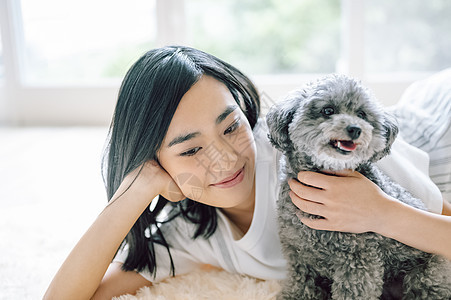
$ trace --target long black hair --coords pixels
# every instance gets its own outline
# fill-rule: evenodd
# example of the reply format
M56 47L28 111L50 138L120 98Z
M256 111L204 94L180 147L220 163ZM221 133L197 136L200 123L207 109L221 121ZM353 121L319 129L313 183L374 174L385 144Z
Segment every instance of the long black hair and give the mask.
M179 46L171 46L152 50L144 54L128 71L121 85L115 110L109 132L102 168L109 202L126 175L149 160L157 160L157 153L161 145L177 107L184 94L204 75L208 75L225 84L246 116L252 128L257 122L260 111L259 95L254 85L246 76L233 66L209 54L192 48ZM141 271L147 267L150 273L156 274L156 261L153 243L163 244L167 249L170 257L169 246L158 226L157 216L169 202L160 195L156 205L152 210L148 207L140 216L124 240L122 246L128 246L128 255L123 265L123 269ZM216 208L187 199L172 205L171 218L181 214L189 221L197 225L193 239L202 236L206 239L213 234L217 226ZM176 273L171 258L172 274Z

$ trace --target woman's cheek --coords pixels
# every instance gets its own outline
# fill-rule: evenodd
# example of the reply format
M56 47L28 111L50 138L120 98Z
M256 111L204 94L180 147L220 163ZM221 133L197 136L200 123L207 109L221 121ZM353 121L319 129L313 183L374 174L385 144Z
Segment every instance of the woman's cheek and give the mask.
M248 151L250 147L252 147L254 143L254 139L251 128L246 124L245 124L238 129L236 133L232 134L229 138L229 140L236 152L241 154L246 152Z
M173 177L174 182L176 183L178 188L181 190L185 197L189 198L189 199L197 201L201 201L204 195L204 191L205 191L202 179L196 174L192 172L182 172Z

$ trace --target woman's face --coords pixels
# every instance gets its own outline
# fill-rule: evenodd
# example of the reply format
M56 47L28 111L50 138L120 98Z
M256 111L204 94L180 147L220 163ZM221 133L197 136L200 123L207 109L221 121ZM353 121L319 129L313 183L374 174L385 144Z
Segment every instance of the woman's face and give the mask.
M229 208L249 205L249 201L253 200L256 149L251 127L248 121L226 86L212 77L204 75L182 98L173 117L159 152L158 156L161 166L169 173L185 196L193 200L216 207Z

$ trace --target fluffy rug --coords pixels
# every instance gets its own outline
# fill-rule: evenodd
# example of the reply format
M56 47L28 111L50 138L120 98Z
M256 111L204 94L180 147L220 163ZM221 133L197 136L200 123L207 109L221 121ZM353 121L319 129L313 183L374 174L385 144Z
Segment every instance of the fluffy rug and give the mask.
M151 287L143 287L135 296L129 295L125 295L113 298L115 300L184 300L200 300L204 299L225 300L266 300L275 299L280 287L278 281L274 280L264 281L249 277L237 274L233 274L220 270L214 270L208 271L201 270L185 275L171 278L156 284Z

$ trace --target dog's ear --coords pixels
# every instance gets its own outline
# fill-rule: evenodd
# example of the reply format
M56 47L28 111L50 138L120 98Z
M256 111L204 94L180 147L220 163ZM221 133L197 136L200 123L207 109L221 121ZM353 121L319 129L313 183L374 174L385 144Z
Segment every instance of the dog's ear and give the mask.
M381 159L390 153L390 149L398 134L399 129L398 128L398 124L396 119L394 115L388 112L387 111L384 115L383 131L384 130L385 131L384 135L386 139L386 144L385 148L381 151L375 154L371 160L375 162Z
M291 146L291 142L288 131L288 127L292 120L295 112L298 106L300 101L299 96L303 96L299 93L293 93L283 100L273 105L270 109L266 116L266 120L269 130L268 136L272 144L278 149L283 152L286 152Z

